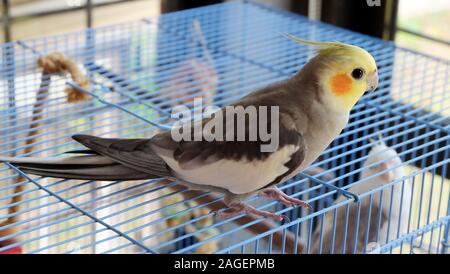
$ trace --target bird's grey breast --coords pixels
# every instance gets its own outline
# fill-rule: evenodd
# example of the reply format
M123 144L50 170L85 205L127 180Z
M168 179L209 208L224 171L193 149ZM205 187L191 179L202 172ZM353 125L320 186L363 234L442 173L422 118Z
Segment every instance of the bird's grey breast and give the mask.
M281 181L285 181L291 178L313 163L320 155L342 131L347 124L349 116L349 113L338 113L327 111L320 102L313 102L310 108L305 129L302 133L306 147L305 158L301 165Z

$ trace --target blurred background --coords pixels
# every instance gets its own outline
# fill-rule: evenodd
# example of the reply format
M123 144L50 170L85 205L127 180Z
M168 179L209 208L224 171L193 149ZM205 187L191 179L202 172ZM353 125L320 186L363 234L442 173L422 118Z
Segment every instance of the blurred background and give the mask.
M450 59L450 32L448 28L450 24L450 1L446 0L361 0L355 1L349 0L255 0L310 17L313 20L319 20L373 36L396 41L398 45L437 56L441 58ZM89 27L95 27L127 21L131 21L150 16L156 16L162 13L222 2L215 0L192 0L188 1L176 0L2 0L2 26L0 30L0 42L15 40L31 37L55 34L79 30Z

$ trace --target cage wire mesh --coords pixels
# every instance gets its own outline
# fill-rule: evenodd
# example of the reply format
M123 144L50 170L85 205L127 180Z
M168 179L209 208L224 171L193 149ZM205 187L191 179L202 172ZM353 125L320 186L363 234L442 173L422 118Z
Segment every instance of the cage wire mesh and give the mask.
M286 78L299 70L311 56L310 52L282 37L279 33L289 33L309 39L339 41L363 47L372 53L379 67L380 84L376 92L366 94L354 108L348 126L310 169L312 176L301 174L279 187L288 194L312 203L313 210L285 207L275 202L253 197L248 201L259 208L287 214L291 222L277 223L246 215L228 219L216 218L210 211L221 204L221 197L214 194L190 191L173 182L148 181L108 182L54 179L25 174L9 164L0 166L0 221L4 221L0 231L0 252L6 253L18 248L27 253L340 253L448 253L450 215L449 210L450 90L448 62L397 47L392 43L361 35L252 2L232 2L178 12L134 22L61 35L24 40L1 45L0 104L0 153L4 155L27 156L51 156L82 147L69 138L74 133L91 134L106 137L150 137L160 130L159 126L171 124L170 110L179 103L191 104L194 97L203 95L205 104L224 105L259 87ZM363 165L373 144L368 140L381 134L386 145L396 150L402 161L395 167L404 169L404 176L358 193L353 193L354 186L369 184L370 180L359 174L370 167ZM43 78L35 59L57 50L75 60L91 82L89 89L82 89L64 75ZM69 85L90 94L91 100L68 104L64 91ZM48 88L48 96L40 101L37 91ZM324 181L335 188L317 183ZM383 212L377 204L389 209Z

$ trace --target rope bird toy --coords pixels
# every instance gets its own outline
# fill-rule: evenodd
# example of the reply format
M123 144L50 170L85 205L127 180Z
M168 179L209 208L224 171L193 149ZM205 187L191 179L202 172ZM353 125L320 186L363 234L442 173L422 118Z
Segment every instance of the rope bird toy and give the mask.
M73 81L82 88L89 88L89 80L83 74L74 61L59 52L54 52L45 56L39 57L37 61L38 66L42 69L42 73L40 86L36 94L36 100L32 109L32 118L25 139L25 148L22 154L30 154L34 149L34 143L36 143L36 137L39 133L39 128L43 115L44 102L48 99L51 76L53 74L64 74L68 73ZM15 225L19 220L20 203L23 199L23 192L25 187L26 179L18 175L15 180L15 186L8 210L8 219L0 224L0 238L7 238L0 242L0 248L8 246L17 243L15 236L20 230L19 225ZM67 95L67 102L71 103L75 103L91 99L88 95L72 87L65 88ZM17 245L0 253L8 254L17 253L23 253L22 246Z
M72 60L68 58L63 54L59 52L53 52L46 56L38 58L37 62L39 66L43 69L43 74L54 74L69 73L72 79L76 84L82 88L87 89L89 86L89 81L84 75L78 67L76 63ZM67 94L67 99L69 103L75 103L88 100L90 97L89 95L78 90L72 87L68 87L65 91ZM48 93L48 90L44 91Z

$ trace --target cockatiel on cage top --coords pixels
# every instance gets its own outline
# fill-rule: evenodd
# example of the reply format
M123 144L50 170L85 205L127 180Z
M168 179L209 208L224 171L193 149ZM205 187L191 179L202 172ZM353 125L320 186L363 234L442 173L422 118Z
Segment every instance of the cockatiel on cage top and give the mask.
M405 179L391 186L389 186L380 191L373 192L371 204L368 197L362 199L358 216L358 204L350 204L347 217L347 206L339 207L336 212L336 222L334 226L335 211L330 211L325 214L323 226L318 224L313 237L312 253L353 253L355 249L357 253L362 253L366 245L366 252L372 251L368 244L374 244L380 246L399 237L407 232L411 204L412 192L410 181ZM353 193L361 194L390 183L405 178L402 162L396 151L385 144L380 138L379 143L374 143L363 166L359 183L347 190ZM339 197L335 203L342 202L346 197ZM355 225L359 217L359 226ZM322 242L319 241L322 233ZM332 241L334 232L334 245ZM347 235L344 234L347 229Z
M190 188L223 193L225 202L231 209L227 211L220 210L216 214L226 218L245 213L282 220L285 216L259 210L242 202L245 198L255 194L277 200L286 205L310 207L307 203L290 197L276 188L277 184L288 180L316 160L323 151L340 133L347 123L350 111L365 91L375 89L378 84L378 74L375 60L367 51L356 46L340 43L311 41L288 35L295 42L312 47L316 52L315 56L297 73L288 79L256 90L228 106L255 107L268 106L271 110L270 115L260 115L258 122L253 124L249 118L243 123L234 123L235 113L225 111L227 106L223 107L212 116L199 122L192 122L185 127L195 133L200 127L200 132L207 134L198 140L175 140L171 131L161 132L148 139L108 139L84 135L74 135L73 139L89 149L85 151L76 151L85 155L62 158L20 158L0 157L0 161L12 163L24 172L43 176L74 179L97 180L131 180L157 178L165 178L176 180ZM210 135L201 130L214 117L219 117L222 110L226 114L222 117L226 124L232 124L232 128L213 140L209 139ZM275 137L268 141L258 135L256 140L235 138L237 133L244 131L244 137L250 136L252 129L259 133L270 128ZM263 152L262 145L277 144L273 150ZM277 124L278 128L271 128ZM233 138L219 138L224 136Z

